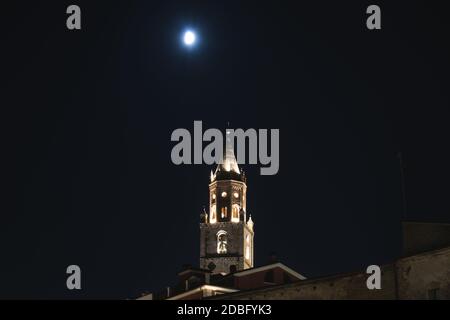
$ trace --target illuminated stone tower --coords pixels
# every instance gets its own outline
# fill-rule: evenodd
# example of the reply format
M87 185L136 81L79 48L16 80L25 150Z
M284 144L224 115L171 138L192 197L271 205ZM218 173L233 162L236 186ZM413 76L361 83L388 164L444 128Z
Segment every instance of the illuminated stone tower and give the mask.
M211 175L209 187L209 213L205 212L201 213L200 232L200 268L209 269L214 273L221 273L225 274L235 271L242 270L253 267L254 238L253 223L251 217L246 215L246 178L244 172L240 172L231 144L227 143L223 164L219 164L214 173L211 170Z

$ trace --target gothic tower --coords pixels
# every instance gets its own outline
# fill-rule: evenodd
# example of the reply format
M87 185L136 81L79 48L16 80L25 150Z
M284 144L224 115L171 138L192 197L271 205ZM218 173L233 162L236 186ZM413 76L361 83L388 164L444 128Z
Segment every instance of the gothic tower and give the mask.
M210 269L214 273L220 273L224 274L253 267L253 243L254 239L253 222L250 215L247 220L246 207L246 178L244 172L240 172L231 144L227 142L223 163L218 165L214 173L211 170L211 175L209 187L209 213L205 212L201 213L200 232L200 267L204 269Z

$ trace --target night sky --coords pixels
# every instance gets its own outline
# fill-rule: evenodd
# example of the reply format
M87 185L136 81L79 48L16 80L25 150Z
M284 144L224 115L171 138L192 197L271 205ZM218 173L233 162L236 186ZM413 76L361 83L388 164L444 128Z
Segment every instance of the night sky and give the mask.
M233 1L120 1L78 1L20 1L12 7L2 7L2 73L4 81L1 97L2 123L2 185L0 235L0 298L132 298L173 284L183 264L199 264L199 216L208 201L209 171L215 168L207 165L174 165L170 160L172 130L180 127L193 131L193 120L202 120L205 128L253 128L280 128L280 171L275 176L260 176L260 165L243 165L248 178L247 207L255 222L255 266L267 263L270 252L275 251L280 261L307 277L362 270L368 265L391 262L401 255L401 219L404 214L398 153L403 155L407 199L406 220L450 221L450 156L448 139L450 135L450 58L448 13L438 1L376 1L382 11L382 30L369 31L366 27L368 1L297 1L289 2ZM82 30L70 32L66 27L66 7L72 3L82 7ZM66 288L66 266L77 263L82 269L82 291L71 291ZM197 30L201 41L193 50L186 50L180 41L180 33L189 25Z

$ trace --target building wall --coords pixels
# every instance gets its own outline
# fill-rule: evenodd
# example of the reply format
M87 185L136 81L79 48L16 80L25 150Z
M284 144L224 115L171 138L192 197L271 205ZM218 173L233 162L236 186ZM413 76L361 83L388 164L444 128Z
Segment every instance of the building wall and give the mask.
M237 293L222 297L216 297L220 299L226 298L231 299L255 300L260 299L264 300L269 299L281 299L285 300L298 299L326 300L333 299L395 299L394 273L392 266L385 266L382 272L382 290L368 290L366 286L367 275L362 273L348 275L309 280L303 280L291 284Z
M239 277L238 276L234 277L234 288L241 290L247 290L251 288L257 288L270 286L276 284L281 284L285 283L285 271L279 267L277 268L273 268L269 270L259 271L261 272L256 272L250 275ZM273 271L273 279L271 283L266 283L266 276L267 272ZM298 280L290 275L286 275L292 283Z
M430 291L438 289L438 299L450 299L450 246L449 248L433 251L401 259L397 263L398 268L399 290L400 299L431 299Z
M196 292L191 295L187 296L181 299L184 300L199 300L203 298L204 294L202 291L197 291L199 292Z
M367 290L366 281L368 276L365 272L299 281L291 284L234 293L230 295L216 297L216 299L240 299L244 300L269 299L342 299L351 299L355 300L364 299L383 299L387 300L396 299L429 299L430 290L438 290L438 299L450 299L450 248L433 251L422 254L401 259L395 263L382 266L381 290Z
M200 223L200 268L209 269L208 265L213 262L216 266L212 273L230 273L230 265L235 265L237 270L242 270L247 267L244 263L244 251L243 253L244 236L246 227L244 222L235 223L229 222L217 222L219 223L212 224ZM227 254L217 254L217 233L221 230L227 231L227 241L228 245L227 250Z

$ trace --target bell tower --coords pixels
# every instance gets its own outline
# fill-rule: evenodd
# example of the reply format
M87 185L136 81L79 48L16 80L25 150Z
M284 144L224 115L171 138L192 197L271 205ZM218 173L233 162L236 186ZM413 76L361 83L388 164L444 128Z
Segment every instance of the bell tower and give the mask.
M233 150L232 144L227 142L223 162L217 166L215 172L211 172L209 188L209 212L204 211L201 215L200 230L200 268L209 269L214 273L220 273L224 274L253 267L254 237L253 222L251 217L247 216L246 199L247 187L245 173L240 171Z

